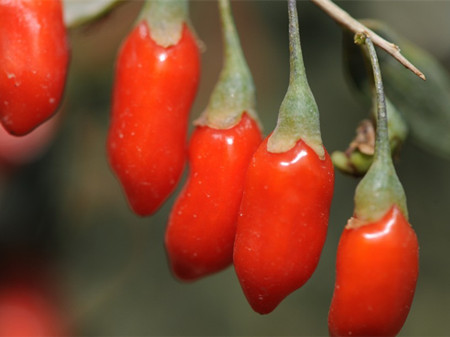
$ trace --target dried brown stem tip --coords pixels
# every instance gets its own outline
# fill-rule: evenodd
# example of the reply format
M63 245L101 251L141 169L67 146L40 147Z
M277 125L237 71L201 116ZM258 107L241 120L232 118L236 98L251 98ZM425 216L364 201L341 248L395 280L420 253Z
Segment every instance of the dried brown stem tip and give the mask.
M373 43L381 48L398 60L401 64L411 71L423 80L426 80L425 75L401 54L400 49L397 45L387 41L355 19L330 0L310 0L325 12L341 26L359 35L362 34L370 37Z

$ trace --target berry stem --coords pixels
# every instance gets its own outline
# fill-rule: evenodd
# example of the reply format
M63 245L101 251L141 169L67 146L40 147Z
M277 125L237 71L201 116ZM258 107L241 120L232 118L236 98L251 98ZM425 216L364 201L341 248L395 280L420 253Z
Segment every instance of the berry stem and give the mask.
M365 43L368 50L372 67L375 84L375 94L377 105L377 123L375 147L374 160L366 175L357 186L355 194L355 210L354 215L359 221L352 221L349 225L354 227L363 225L370 222L380 220L394 205L398 206L407 219L408 216L405 193L396 173L392 160L388 134L388 126L386 104L381 73L377 56L372 40L367 35L357 34L355 41L360 44Z
M296 0L288 0L289 32L290 68L290 78L287 92L280 107L277 125L268 142L267 148L269 152L280 153L290 150L301 139L316 152L320 158L324 158L324 150L321 137L320 130L319 114L317 105L308 83L305 71L300 41L300 36L296 4Z
M368 37L366 37L365 42L366 46L367 46L370 58L374 77L376 98L377 102L377 127L374 158L376 160L391 161L391 152L389 144L388 129L387 116L386 103L381 73L377 56L372 40Z
M242 115L245 111L253 117L253 119L258 120L255 109L256 104L254 83L243 52L233 18L229 0L218 0L224 45L224 64L217 83L212 93L207 107L200 118L196 122L197 125L206 125L213 128L222 129L227 129L232 127L239 123Z

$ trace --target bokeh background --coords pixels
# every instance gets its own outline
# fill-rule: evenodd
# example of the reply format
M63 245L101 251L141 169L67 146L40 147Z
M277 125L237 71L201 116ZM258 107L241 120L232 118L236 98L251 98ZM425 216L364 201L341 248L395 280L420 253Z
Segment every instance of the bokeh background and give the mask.
M99 21L70 31L72 54L70 72L58 131L49 148L33 162L11 169L2 169L0 176L0 278L6 277L11 264L39 275L44 269L54 297L57 315L67 324L66 333L79 336L172 336L176 335L221 336L327 336L327 315L334 284L335 253L340 235L353 210L353 196L358 180L336 172L334 201L331 210L328 237L317 270L307 284L284 300L273 313L264 317L253 312L244 297L232 268L193 283L185 284L174 279L168 267L163 242L166 223L176 192L156 215L140 219L130 211L120 187L108 166L105 153L105 143L109 114L114 62L119 45L131 27L142 3L130 0ZM400 336L441 336L450 334L450 162L428 153L409 138L395 167L407 193L410 218L420 241L420 274L413 306ZM367 109L355 96L342 67L342 36L340 27L310 2L301 0L298 4L302 44L308 79L320 109L322 136L328 151L344 150L353 137L356 124L367 115ZM258 108L266 135L275 127L278 109L287 87L288 75L287 7L285 1L233 1L232 5L242 44L256 84ZM450 44L446 36L450 29L450 1L345 1L337 3L357 18L378 18L388 23L400 33L432 54L450 70ZM222 46L217 5L214 1L192 1L190 9L192 22L205 47L202 57L202 74L199 93L192 110L191 119L197 118L206 105L222 64Z

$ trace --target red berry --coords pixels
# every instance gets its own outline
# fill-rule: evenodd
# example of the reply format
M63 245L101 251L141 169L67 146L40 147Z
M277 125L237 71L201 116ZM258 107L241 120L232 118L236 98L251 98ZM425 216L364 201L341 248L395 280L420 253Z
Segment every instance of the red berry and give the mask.
M289 294L300 287L310 278L318 263L326 237L329 213L334 187L334 171L329 155L325 151L325 159L320 159L316 153L301 140L289 151L282 153L272 153L267 150L267 138L260 146L254 155L247 172L237 229L234 251L234 265L243 290L252 308L262 314L270 313Z
M192 135L189 151L190 173L186 184L172 209L166 234L166 245L172 268L177 277L184 280L193 280L223 269L232 263L233 245L245 174L252 155L261 142L262 138L258 125L252 118L245 113L239 123L230 129L216 129L205 126L198 126Z
M330 335L335 336L396 336L406 320L414 295L418 273L418 242L415 232L397 206L393 206L380 220L354 228L349 224L344 230L338 246L336 271L336 283L328 319ZM356 223L359 219L353 219Z
M10 134L25 135L53 115L59 106L64 89L69 59L69 52L65 26L63 21L62 4L60 0L0 0L0 121Z
M122 184L132 209L139 215L150 215L158 209L176 187L182 173L186 159L186 140L188 117L198 86L200 67L199 51L194 37L185 24L183 28L181 40L175 45L166 48L159 45L152 39L146 22L142 21L130 34L122 46L117 60L115 84L113 95L111 121L107 143L107 147L110 164Z

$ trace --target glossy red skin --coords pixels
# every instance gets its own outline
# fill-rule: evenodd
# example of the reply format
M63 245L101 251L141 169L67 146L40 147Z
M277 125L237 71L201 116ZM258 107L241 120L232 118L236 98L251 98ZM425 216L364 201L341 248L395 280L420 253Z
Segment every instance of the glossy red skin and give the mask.
M60 0L0 0L0 118L2 125L13 135L25 135L53 115L59 106L64 90L69 59L69 50L65 25L63 21L62 4Z
M176 45L165 48L158 45L150 36L148 25L143 20L128 36L121 48L116 65L116 74L111 119L107 143L107 148L110 164L125 190L129 203L136 214L143 216L153 214L169 196L175 188L184 168L187 151L186 138L189 114L197 90L200 73L200 59L199 52L194 36L184 24L181 40Z
M353 229L345 228L338 245L336 275L336 284L328 318L329 331L331 336L396 336L406 320L414 295L418 274L418 241L414 231L398 208L394 205L381 220Z
M270 313L289 294L303 285L311 276L317 266L326 237L329 213L334 187L334 168L327 152L322 161L315 152L301 140L290 150L284 153L271 153L267 151L267 138L260 146L253 157L247 173L237 229L234 251L234 264L239 281L250 304L255 311L261 314Z
M261 132L256 122L245 113L239 124L229 129L215 129L205 126L196 127L191 138L189 150L190 171L187 182L175 203L170 215L165 239L167 251L173 272L181 280L194 280L209 274L222 270L232 263L233 245L245 174L251 158L253 154L262 140Z

